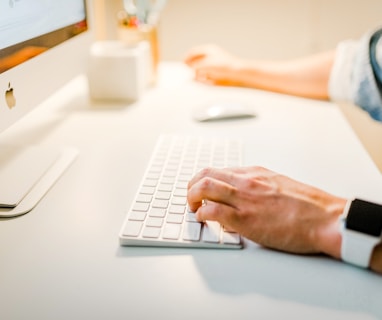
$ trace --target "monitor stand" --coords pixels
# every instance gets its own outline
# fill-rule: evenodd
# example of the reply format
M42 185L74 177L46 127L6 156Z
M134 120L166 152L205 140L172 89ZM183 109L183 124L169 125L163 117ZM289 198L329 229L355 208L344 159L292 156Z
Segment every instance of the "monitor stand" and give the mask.
M59 148L39 146L22 147L4 146L0 146L0 218L8 218L22 215L32 210L47 192L74 160L79 152L75 148Z

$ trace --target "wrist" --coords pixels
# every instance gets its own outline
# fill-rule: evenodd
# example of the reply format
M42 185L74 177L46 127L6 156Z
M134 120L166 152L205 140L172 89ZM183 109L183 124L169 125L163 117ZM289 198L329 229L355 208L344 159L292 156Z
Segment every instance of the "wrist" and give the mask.
M343 198L338 198L336 197L331 199L329 204L326 203L323 207L325 208L325 212L321 213L325 217L324 222L317 232L317 240L318 251L333 257L337 259L341 259L341 243L342 237L339 226L339 219L343 212L346 206L347 200Z

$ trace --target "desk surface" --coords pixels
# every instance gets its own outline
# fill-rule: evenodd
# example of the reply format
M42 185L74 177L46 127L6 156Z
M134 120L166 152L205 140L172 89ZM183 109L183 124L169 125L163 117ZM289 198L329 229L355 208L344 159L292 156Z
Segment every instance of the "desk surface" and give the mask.
M358 196L377 201L382 189L381 175L334 104L240 88L211 87L193 82L187 69L180 64L161 64L158 84L149 90L139 102L132 104L92 103L88 100L85 77L75 79L20 122L0 136L0 142L59 146L66 145L77 147L80 151L78 158L33 211L19 218L0 221L0 319L154 319L193 319L382 319L382 277L323 256L298 256L268 250L248 241L244 250L169 249L119 247L118 233L159 133L238 136L244 140L244 163L262 165L342 196ZM254 105L258 118L212 123L195 123L191 117L192 110L204 104L221 100L238 101Z

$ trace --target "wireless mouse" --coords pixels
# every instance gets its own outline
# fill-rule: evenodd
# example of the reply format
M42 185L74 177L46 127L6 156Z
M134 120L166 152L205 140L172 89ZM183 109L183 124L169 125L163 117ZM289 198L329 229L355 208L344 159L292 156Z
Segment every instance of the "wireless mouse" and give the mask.
M256 116L256 115L252 107L249 106L242 103L234 102L214 102L194 111L193 117L196 121L205 122L210 121L225 120L236 119L251 118Z

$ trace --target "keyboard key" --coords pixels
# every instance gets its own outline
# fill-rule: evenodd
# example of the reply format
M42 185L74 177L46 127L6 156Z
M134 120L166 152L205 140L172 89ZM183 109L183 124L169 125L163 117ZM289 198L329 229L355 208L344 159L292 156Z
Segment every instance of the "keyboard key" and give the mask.
M212 242L217 243L220 241L220 232L221 228L220 224L214 221L207 221L204 223L203 230L202 241L208 242Z
M173 194L175 195L173 196L186 197L187 197L187 190L185 189L175 189Z
M158 180L160 177L160 172L150 172L146 175L146 179L154 180Z
M171 213L180 214L184 214L185 212L185 208L186 210L185 206L175 205L171 205L169 209L169 212Z
M139 194L137 197L136 202L149 203L151 202L152 198L152 196L151 195L143 194Z
M142 233L142 237L147 238L158 238L160 234L161 229L159 228L154 227L150 227L146 226L143 231Z
M146 226L155 227L160 228L162 226L163 222L163 218L151 217L149 217L146 221Z
M164 177L175 178L177 174L177 171L173 170L168 170L164 171L163 175Z
M191 222L197 222L195 214L196 213L188 212L186 214L186 221Z
M138 236L142 227L143 223L139 221L128 221L124 230L123 234L127 236L136 237Z
M148 215L151 217L163 217L161 218L165 217L166 213L166 209L160 208L151 208L149 211Z
M155 208L167 208L169 203L169 201L167 200L154 199L152 203L152 207Z
M162 165L155 165L151 166L151 167L149 171L151 173L160 173L162 170Z
M171 223L175 223L179 224L183 222L183 215L178 214L174 214L170 213L167 215L166 222Z
M158 191L160 191L171 192L173 188L173 185L171 184L160 184L158 187Z
M223 243L232 244L239 244L240 242L240 238L239 234L236 233L224 232L223 231L223 235L222 239Z
M181 175L193 175L194 171L193 173L193 168L182 168L180 172Z
M187 189L188 187L188 181L181 181L177 182L175 186L176 186L177 189Z
M149 203L145 203L137 202L133 205L132 211L140 211L147 212L149 208Z
M155 196L155 199L169 200L171 196L171 192L158 191Z
M179 167L179 165L177 164L168 164L167 166L166 164L165 171L165 172L169 171L173 171L177 172L177 171Z
M173 185L175 183L175 179L171 177L163 177L160 182L162 184L168 184Z
M183 237L184 240L197 241L200 239L201 227L201 223L189 222L188 222L184 224Z
M129 216L129 220L144 221L144 220L146 216L146 212L138 211L133 211L131 212L130 212Z
M143 182L143 186L152 187L156 187L158 183L158 180L154 179L147 179Z
M187 202L187 198L186 197L182 197L174 196L171 201L171 204L186 206Z
M153 187L149 187L143 186L140 190L140 194L144 194L153 195L155 192L155 188Z
M179 238L181 227L182 226L178 224L166 223L164 228L162 237L165 239L169 239L176 240Z
M193 176L194 175L188 174L181 174L183 175L179 175L178 180L179 181L187 182L191 180Z

